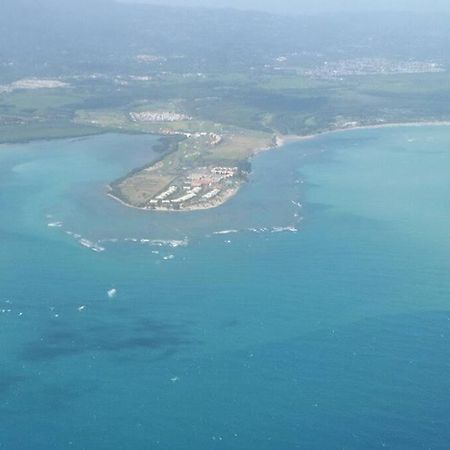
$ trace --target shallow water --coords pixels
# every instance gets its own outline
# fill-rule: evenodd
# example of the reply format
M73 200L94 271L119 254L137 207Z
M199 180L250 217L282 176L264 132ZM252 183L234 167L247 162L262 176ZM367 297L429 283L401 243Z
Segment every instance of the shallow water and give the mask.
M168 215L127 209L104 195L107 183L155 156L151 151L152 137L107 135L79 140L41 142L0 148L0 205L3 212L0 227L0 448L11 449L201 449L446 448L449 438L450 354L449 251L450 127L421 127L354 131L330 135L264 154L256 158L250 181L227 205L207 212ZM152 240L185 240L189 244L174 247ZM105 250L97 252L80 244L82 237ZM299 232L275 232L281 227L299 228ZM118 294L112 299L106 293L114 287ZM238 233L213 234L230 228Z

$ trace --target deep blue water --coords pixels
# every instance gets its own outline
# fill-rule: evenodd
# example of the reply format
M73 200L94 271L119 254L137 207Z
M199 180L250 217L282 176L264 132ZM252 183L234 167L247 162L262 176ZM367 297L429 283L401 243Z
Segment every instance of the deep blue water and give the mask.
M211 211L185 214L149 213L126 208L105 196L105 184L152 158L152 137L108 135L78 140L43 142L0 147L0 444L0 448L17 450L82 449L362 449L445 449L450 439L450 127L419 127L347 132L293 144L255 158L252 179L227 205ZM155 245L154 239L184 241L181 246ZM106 251L95 252L79 243L82 238ZM272 232L287 226L300 231ZM115 288L118 294L110 299L106 291ZM231 228L238 233L213 234Z

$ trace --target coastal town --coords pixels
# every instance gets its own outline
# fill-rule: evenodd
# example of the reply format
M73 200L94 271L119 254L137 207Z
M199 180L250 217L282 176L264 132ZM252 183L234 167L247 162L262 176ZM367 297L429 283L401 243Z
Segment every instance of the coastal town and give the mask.
M400 75L444 72L445 70L441 65L435 62L421 61L393 61L382 58L357 58L355 59L347 59L335 61L325 61L321 64L313 68L306 68L300 71L301 75L319 79L331 79L354 76L364 76L384 74L385 75Z
M360 76L383 75L402 75L443 73L447 69L440 63L436 61L406 60L370 57L339 59L336 60L332 59L328 60L318 53L314 55L316 62L311 65L298 64L301 59L301 55L295 54L288 54L288 55L276 57L272 64L266 64L266 69L272 69L278 72L295 73L299 75L314 79L323 80L332 80L349 77Z

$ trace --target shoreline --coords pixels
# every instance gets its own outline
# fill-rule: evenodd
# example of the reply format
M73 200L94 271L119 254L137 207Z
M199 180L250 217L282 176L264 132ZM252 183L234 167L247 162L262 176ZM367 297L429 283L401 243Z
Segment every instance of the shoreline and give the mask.
M73 134L63 136L37 137L27 138L23 139L13 140L0 141L0 147L12 146L17 145L24 145L33 143L44 142L51 142L65 140L74 140L86 138L94 137L110 133L114 134L117 131L103 131L99 132L87 133L79 134Z
M327 134L358 130L397 127L443 126L450 126L450 120L445 120L441 121L432 121L400 122L390 122L368 125L361 125L349 127L332 129L319 132L307 135L303 135L287 134L288 135L277 134L277 142L272 146L256 149L254 155L267 151L279 148L291 142L313 139ZM69 134L61 136L33 137L15 140L0 140L0 147L26 144L34 142L48 141L48 142L60 140L73 139L79 139L92 137L100 135L110 134L139 135L149 135L158 137L168 137L165 134L136 131L127 131L119 129L103 129L100 131L95 131L95 126L92 133L74 134Z
M403 127L408 128L426 126L450 126L450 120L445 121L434 121L412 122L391 122L368 125L359 125L333 129L322 131L314 134L306 135L286 135L282 136L283 144L281 145L287 144L291 142L295 142L311 140L323 136L336 133L364 130L388 128L399 128Z
M116 201L122 205L132 209L148 212L181 213L200 211L216 208L224 204L236 195L239 191L241 187L242 183L236 188L228 190L219 198L213 204L209 203L205 203L204 205L189 206L181 209L157 208L148 208L136 206L130 204L116 196L112 192L108 192L106 195L112 199ZM107 187L110 189L110 186Z
M294 142L299 142L311 140L324 136L332 134L362 130L389 128L432 126L450 126L450 120L447 121L402 122L381 123L369 125L359 125L322 131L315 134L305 135L286 135L276 134L276 139L273 145L267 147L255 149L254 153L249 157L249 161L263 152L280 149L285 145ZM136 206L130 204L113 194L111 185L106 186L110 191L106 194L112 199L129 208L135 209L148 212L169 212L178 213L200 211L216 208L224 204L238 193L243 183L242 181L237 188L226 191L222 196L212 203L208 203L188 206L181 209L172 209L160 207L158 208L148 208Z
M157 212L169 212L178 213L200 211L217 208L217 207L221 206L227 202L238 193L245 181L241 181L237 187L225 191L219 196L212 200L188 206L178 209L174 209L161 207L149 208L137 206L129 203L115 195L114 195L112 186L108 184L107 189L110 191L106 194L112 199L129 208L148 212L152 211ZM279 149L286 143L283 136L279 134L276 134L274 143L268 146L256 148L248 158L248 161L250 161L259 154L269 151ZM156 164L153 161L151 165ZM123 178L126 178L130 175L127 175Z

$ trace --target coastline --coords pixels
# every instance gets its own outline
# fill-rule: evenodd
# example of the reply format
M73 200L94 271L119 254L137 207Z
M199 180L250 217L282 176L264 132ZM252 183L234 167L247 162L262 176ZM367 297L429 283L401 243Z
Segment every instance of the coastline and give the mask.
M108 191L107 195L124 206L130 208L148 212L150 211L161 212L175 212L173 213L200 211L216 208L224 204L238 193L242 185L246 181L241 181L238 186L228 189L218 196L210 200L176 209L162 207L148 208L134 205L127 202L114 194L112 185L107 186ZM248 158L249 161L261 153L281 148L285 143L284 137L278 134L277 134L272 145L261 147L254 149L252 154ZM122 178L126 178L131 175L129 174ZM151 165L156 164L153 161Z
M115 130L103 130L97 131L94 129L92 133L73 134L69 134L61 136L32 137L28 138L9 140L0 140L0 148L5 146L9 146L29 144L35 142L50 142L68 140L74 140L92 137L103 135L110 133L116 133L118 134L122 132Z
M358 125L340 128L326 130L315 134L305 135L285 135L277 134L273 145L266 147L255 149L249 160L251 160L259 154L268 151L282 148L283 146L292 142L301 142L336 133L351 132L350 131L390 128L412 127L431 126L450 126L450 121L425 121L421 122L402 122L380 123L369 125ZM202 211L216 208L224 204L238 193L243 183L242 181L236 188L227 190L224 194L208 202L187 206L180 209L173 209L161 207L157 208L148 208L135 206L127 202L113 194L111 185L106 186L109 191L107 195L124 206L134 209L145 211L182 213L185 212Z
M396 122L391 122L368 125L359 125L346 127L327 130L308 135L286 135L282 137L283 143L282 145L292 142L304 141L313 139L330 134L339 133L350 131L364 130L388 128L414 127L429 126L450 126L450 120L446 121L442 121Z
M194 205L185 207L181 209L157 208L148 208L136 206L130 204L116 196L111 192L111 188L109 185L110 192L107 193L107 196L125 206L129 208L143 211L148 212L162 212L181 213L198 211L202 211L216 208L224 204L238 193L241 187L242 182L237 188L227 190L222 195L211 202L206 202L203 204Z

